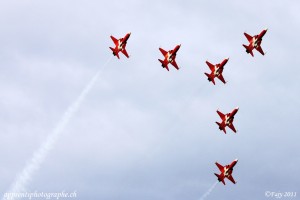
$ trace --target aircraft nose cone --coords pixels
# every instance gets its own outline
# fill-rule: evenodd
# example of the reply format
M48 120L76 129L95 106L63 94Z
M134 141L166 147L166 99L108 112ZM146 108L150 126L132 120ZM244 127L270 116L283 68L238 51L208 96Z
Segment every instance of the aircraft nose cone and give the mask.
M233 160L236 162L238 162L238 159Z
M239 110L239 107L236 107L237 110Z

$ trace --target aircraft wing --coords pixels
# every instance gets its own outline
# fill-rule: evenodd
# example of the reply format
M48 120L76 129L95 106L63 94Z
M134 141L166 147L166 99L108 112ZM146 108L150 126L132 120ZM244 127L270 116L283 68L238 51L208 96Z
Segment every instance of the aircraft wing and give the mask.
M164 56L168 53L168 52L161 48L159 48L159 49Z
M260 47L256 47L257 52L258 51L263 55L265 55L261 47L259 46Z
M245 37L247 38L248 42L252 42L251 41L253 37L246 33L244 33Z
M121 52L128 58L129 58L129 56L126 50L127 49L123 49Z
M225 115L219 111L217 109L217 112L221 119L224 119L225 117Z
M232 183L236 184L236 183L233 177L231 175L227 177Z
M214 164L216 164L220 171L222 171L224 168L222 165L217 162Z
M110 36L116 46L118 45L118 41L115 37L111 36Z
M179 70L179 68L175 60L174 60L170 63L178 70Z
M225 85L226 83L226 82L223 76L222 75L221 73L218 77L219 81L220 79Z
M231 123L232 124L228 125L229 128L236 133L236 130L233 124Z
M206 63L209 67L211 71L214 71L214 65L207 61L206 62Z

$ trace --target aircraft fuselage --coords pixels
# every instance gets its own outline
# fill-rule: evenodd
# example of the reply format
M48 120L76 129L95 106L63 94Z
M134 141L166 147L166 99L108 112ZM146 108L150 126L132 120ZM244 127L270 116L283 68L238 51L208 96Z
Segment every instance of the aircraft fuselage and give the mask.
M217 77L222 73L223 69L224 68L218 65L216 65L215 68L214 75Z

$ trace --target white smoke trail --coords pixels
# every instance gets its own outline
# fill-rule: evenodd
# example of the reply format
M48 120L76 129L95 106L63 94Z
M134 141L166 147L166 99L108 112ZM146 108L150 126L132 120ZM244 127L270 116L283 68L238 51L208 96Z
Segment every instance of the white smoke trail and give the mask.
M204 195L203 193L203 196L198 200L204 200L213 190L218 183L220 181L216 181L208 190Z
M25 167L17 177L15 181L12 185L8 193L16 193L25 192L26 188L34 173L34 172L38 170L48 154L48 152L52 149L56 142L59 138L67 124L78 109L85 98L99 77L106 66L110 61L113 56L111 56L104 64L102 68L100 68L87 85L76 100L71 104L63 115L61 119L56 126L56 127L52 132L47 138L46 140L34 154L32 158L27 163ZM7 200L8 198L4 196L2 200ZM15 199L14 197L8 199L12 199L11 200Z

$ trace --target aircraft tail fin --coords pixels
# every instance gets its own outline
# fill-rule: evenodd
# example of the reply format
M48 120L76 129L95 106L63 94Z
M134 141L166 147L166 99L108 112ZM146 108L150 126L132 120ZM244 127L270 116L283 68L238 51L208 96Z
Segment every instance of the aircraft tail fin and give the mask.
M219 175L215 173L214 172L215 176L217 176L219 182L222 182L225 186L225 182L224 179L221 178L220 175Z
M217 173L213 173L215 174L216 177L217 175L219 182L220 180L219 181L220 177Z
M163 68L165 68L164 63L164 61L160 59L158 59L161 63Z
M244 44L243 43L244 48L245 48L247 53L249 53L248 46Z
M222 182L225 186L226 185L224 180L223 178Z
M116 56L118 57L119 60L120 58L118 53L119 52L114 49L115 48L109 47L112 51L114 56Z
M252 51L248 46L243 44L243 45L246 49L246 52L251 54L253 58L254 56L254 55Z
M158 59L161 63L163 68L166 68L169 72L169 68L168 67L163 60L159 59Z
M208 77L208 81L210 81L215 85L214 77L210 74L206 73L204 74Z
M219 129L224 131L225 135L226 133L225 125L224 127L221 123L217 122L216 123L219 127Z

